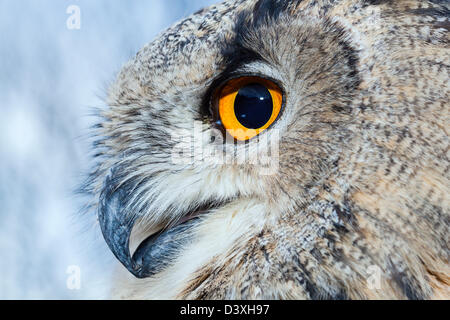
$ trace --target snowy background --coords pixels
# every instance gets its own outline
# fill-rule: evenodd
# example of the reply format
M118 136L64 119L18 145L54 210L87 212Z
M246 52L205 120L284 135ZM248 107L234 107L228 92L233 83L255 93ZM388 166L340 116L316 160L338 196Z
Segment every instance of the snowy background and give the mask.
M87 200L73 193L90 167L88 129L95 119L92 115L92 107L102 106L102 97L108 84L123 64L156 35L179 19L217 1L208 0L0 0L0 299L100 299L106 297L111 263L113 259L94 224L95 212L91 213L89 220L78 213ZM71 16L66 11L72 5L78 6L81 16L80 30L67 29L67 19Z

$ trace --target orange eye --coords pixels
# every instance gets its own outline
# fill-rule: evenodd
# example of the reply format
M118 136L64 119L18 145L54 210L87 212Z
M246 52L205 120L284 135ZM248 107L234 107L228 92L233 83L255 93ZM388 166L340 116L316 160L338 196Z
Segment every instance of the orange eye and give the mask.
M283 98L281 89L274 82L258 77L243 77L230 80L222 89L219 94L218 101L218 109L221 122L228 133L237 140L244 141L248 140L256 136L268 128L277 118L281 110Z

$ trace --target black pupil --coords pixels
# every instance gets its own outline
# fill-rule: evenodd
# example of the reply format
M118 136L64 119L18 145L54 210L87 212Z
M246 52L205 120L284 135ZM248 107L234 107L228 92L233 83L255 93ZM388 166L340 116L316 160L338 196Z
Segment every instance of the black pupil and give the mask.
M268 89L264 86L260 84L255 83L247 85L239 90L234 103L234 108L235 114L239 122L245 127L249 129L258 129L264 126L271 118L273 110L273 103L271 95Z

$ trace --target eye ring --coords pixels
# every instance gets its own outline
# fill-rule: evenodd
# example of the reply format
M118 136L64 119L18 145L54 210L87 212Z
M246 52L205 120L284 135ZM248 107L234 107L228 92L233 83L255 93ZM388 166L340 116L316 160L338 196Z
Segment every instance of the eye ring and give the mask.
M258 135L270 127L279 116L283 102L283 95L282 91L278 85L271 81L257 76L245 76L229 80L218 92L215 101L217 101L217 115L223 127L230 136L239 141L246 141Z

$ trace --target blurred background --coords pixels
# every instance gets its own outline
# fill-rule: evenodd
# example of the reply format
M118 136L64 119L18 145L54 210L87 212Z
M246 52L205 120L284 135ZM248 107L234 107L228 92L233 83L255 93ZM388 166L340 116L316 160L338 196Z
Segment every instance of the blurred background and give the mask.
M81 213L83 206L88 200L74 193L83 180L91 165L90 152L89 127L94 123L93 108L103 106L102 98L108 85L123 64L144 45L177 20L217 1L206 0L0 0L0 299L107 299L108 283L113 264L113 256L107 248L95 223L95 212Z

